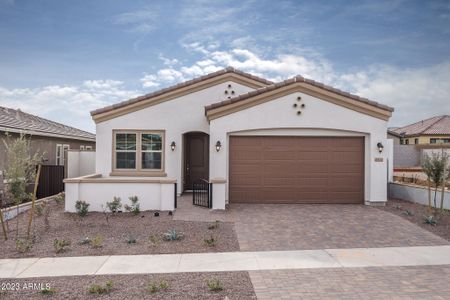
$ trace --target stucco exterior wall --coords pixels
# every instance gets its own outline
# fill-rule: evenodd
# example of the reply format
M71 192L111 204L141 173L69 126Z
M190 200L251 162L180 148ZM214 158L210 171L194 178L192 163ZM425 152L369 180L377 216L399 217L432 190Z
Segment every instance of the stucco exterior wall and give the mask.
M96 155L96 172L105 177L109 177L112 169L112 131L115 129L130 129L165 130L165 172L168 178L176 179L178 183L178 193L182 192L183 172L182 168L183 152L183 134L188 132L197 131L204 132L210 134L209 125L205 115L204 106L225 100L228 95L224 94L230 83L236 95L254 90L252 88L229 81L193 93L130 113L113 119L98 123L96 127L97 148ZM176 150L171 152L170 146L173 140L176 144Z
M73 178L87 175L95 173L95 151L88 151L72 150L68 150L68 157L66 166L67 168L66 175L67 173L67 178Z
M241 134L284 135L304 135L323 136L336 135L349 136L365 136L365 200L367 204L387 201L387 152L378 153L377 142L387 144L386 138L387 122L316 98L303 93L298 92L215 119L210 122L210 143L214 144L219 140L222 144L222 150L218 152L210 147L210 178L224 178L228 180L228 160L229 154L228 142L231 135ZM302 96L302 101L306 106L301 115L297 115L297 110L292 107L298 96ZM374 158L383 158L382 162L376 162ZM228 201L228 186L224 198Z

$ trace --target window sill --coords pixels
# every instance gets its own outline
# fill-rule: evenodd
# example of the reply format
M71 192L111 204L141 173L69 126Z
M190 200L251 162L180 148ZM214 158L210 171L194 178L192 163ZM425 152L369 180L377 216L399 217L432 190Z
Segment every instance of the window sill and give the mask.
M167 177L167 173L166 173L162 171L114 171L109 174L111 176L121 176L140 177Z

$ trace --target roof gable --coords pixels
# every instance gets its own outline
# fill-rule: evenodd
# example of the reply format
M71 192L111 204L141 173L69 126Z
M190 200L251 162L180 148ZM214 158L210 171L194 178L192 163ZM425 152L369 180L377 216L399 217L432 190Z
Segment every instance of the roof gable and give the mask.
M207 106L205 110L208 120L210 120L233 113L237 111L241 110L296 92L301 92L332 103L363 113L385 120L389 119L394 109L390 107L334 88L312 80L306 79L300 76L299 76L274 84L262 88L245 94L240 95L231 99Z
M431 135L450 135L450 115L443 115L441 116L437 116L430 118L402 127L394 129L393 131L403 136Z
M151 106L183 96L224 82L231 81L254 88L260 88L272 84L272 82L262 78L228 67L228 68L203 76L166 88L132 99L92 111L91 115L96 123L102 122L111 119Z

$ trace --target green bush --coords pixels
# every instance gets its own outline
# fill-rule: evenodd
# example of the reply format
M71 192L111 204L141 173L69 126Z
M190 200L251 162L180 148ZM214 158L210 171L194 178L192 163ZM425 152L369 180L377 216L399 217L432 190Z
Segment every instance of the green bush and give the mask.
M87 215L89 206L91 204L89 204L84 201L79 200L77 201L76 202L75 207L77 214L81 217L83 217Z
M155 234L151 234L149 237L149 241L154 245L158 245L160 241L160 238L156 235Z
M185 236L182 233L178 232L174 229L170 229L172 230L168 230L168 232L164 234L164 239L167 241L174 241L182 239Z
M103 294L107 294L111 292L114 286L114 283L110 280L106 282L104 286L103 285L93 284L88 288L88 292L92 294L96 294L99 295Z
M216 292L218 292L223 290L223 286L219 279L211 279L206 281L209 291Z
M162 290L164 291L168 289L169 288L169 284L165 281L163 280L159 282L160 283L154 281L154 282L149 283L147 287L147 291L151 293L156 293Z
M40 292L41 294L46 295L53 295L56 291L55 289L48 287L41 289Z
M30 251L32 249L33 245L31 242L25 239L16 239L16 250L21 253L25 253Z
M106 202L106 205L108 209L111 213L115 213L119 212L122 207L121 200L121 198L119 197L113 197L113 201L109 202Z
M140 204L138 203L139 201L137 196L131 196L133 197L129 197L129 199L131 203L131 205L125 205L124 207L126 211L131 212L135 215L139 214L140 212Z
M93 238L92 238L90 242L91 247L97 249L97 248L101 248L103 245L103 238L101 236L97 236Z
M134 236L130 235L128 237L127 235L126 242L129 244L136 244L137 242L136 238Z
M220 221L216 220L213 224L209 225L208 228L210 230L218 229L220 224Z
M54 242L54 248L56 253L59 253L67 251L70 248L71 242L72 241L63 239L61 240L55 239Z
M211 235L209 239L204 239L204 244L207 246L211 247L215 247L217 243L217 238Z
M65 194L64 193L60 193L54 197L55 202L58 204L60 204L64 203L65 198Z
M431 216L425 216L424 219L424 223L427 224L434 226L438 225L437 224L437 221L434 216L430 215Z

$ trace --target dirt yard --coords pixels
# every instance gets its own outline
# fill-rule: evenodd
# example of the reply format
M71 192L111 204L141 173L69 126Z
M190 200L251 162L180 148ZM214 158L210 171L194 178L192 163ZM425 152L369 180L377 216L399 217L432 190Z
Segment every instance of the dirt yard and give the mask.
M427 206L422 205L398 199L389 199L385 207L378 207L378 208L392 213L397 215L439 236L449 241L450 241L450 211L446 210L442 213L437 213L436 218L437 223L435 226L428 224L424 223L425 217L429 215Z
M35 221L33 226L34 242L31 249L23 253L18 252L15 239L16 219L9 220L9 241L0 240L0 258L35 257L68 256L107 255L158 254L239 251L239 246L233 224L220 222L216 227L215 223L174 221L168 212L161 212L158 217L154 216L154 212L145 211L136 215L129 213L120 213L110 216L108 222L103 213L88 213L86 217L81 217L76 214L67 213L63 212L63 205L50 201L47 205L49 212L47 219L45 213L35 216ZM19 215L19 237L24 237L26 233L28 213ZM64 251L57 254L54 245L54 239L70 241L70 246ZM184 236L179 240L165 241L164 234L170 230L175 230ZM204 240L210 240L209 244ZM86 239L85 244L81 242Z
M252 284L247 272L223 272L219 273L188 273L168 274L146 275L127 275L93 276L59 277L18 279L11 280L5 279L0 279L0 284L6 286L7 283L12 283L14 287L18 286L18 290L0 291L0 299L121 299L218 299L223 300L226 296L229 299L256 299ZM113 284L110 291L101 295L93 294L88 291L92 284L96 284L104 286L109 279ZM53 294L44 294L38 290L32 290L30 285L30 288L24 289L24 284L28 285L38 283L44 286L48 283ZM210 291L207 282L213 279L218 279L223 289L220 291ZM161 282L167 283L167 288L165 289L159 287ZM148 287L153 283L155 287L152 294Z

